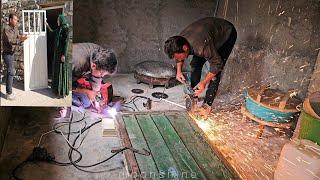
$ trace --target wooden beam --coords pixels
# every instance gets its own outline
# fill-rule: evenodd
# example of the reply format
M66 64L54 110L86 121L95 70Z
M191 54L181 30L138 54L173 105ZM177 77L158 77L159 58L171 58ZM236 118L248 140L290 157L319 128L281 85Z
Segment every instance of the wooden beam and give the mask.
M132 178L135 179L140 179L140 173L138 164L135 158L135 156L133 152L129 150L125 150L124 153L127 164L128 171ZM117 119L116 124L118 130L119 136L124 147L132 147L128 134L126 130L125 125L121 116L122 115L118 115L116 119Z

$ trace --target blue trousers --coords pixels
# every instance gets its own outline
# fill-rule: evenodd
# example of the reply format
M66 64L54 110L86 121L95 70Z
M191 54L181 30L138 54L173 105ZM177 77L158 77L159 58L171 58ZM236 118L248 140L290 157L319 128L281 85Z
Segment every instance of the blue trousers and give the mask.
M13 54L3 54L3 59L6 66L6 93L8 94L12 94L12 90L13 80L15 74L14 73L14 60L15 58Z
M91 102L89 98L86 94L76 92L72 92L72 105L79 107L81 106L85 108L89 108L91 106Z

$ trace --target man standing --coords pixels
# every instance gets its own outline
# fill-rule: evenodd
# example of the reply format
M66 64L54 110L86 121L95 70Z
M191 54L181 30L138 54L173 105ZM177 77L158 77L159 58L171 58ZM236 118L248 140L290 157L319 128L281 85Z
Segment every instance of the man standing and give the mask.
M96 104L96 98L100 91L102 80L105 76L112 75L116 72L117 66L117 59L115 54L112 49L106 49L96 44L92 43L74 43L72 51L72 67L73 89L73 104L78 104L80 103L86 108L92 105ZM80 87L77 80L84 77L90 79L91 89Z
M185 84L185 78L182 73L182 68L184 61L189 55L193 55L193 58L190 64L191 66L191 85L195 90L194 96L199 96L205 89L208 85L203 106L204 109L209 109L212 104L216 94L221 77L221 73L232 50L237 37L237 33L233 24L223 19L211 17L207 17L199 20L193 23L187 27L177 36L170 37L165 43L164 50L170 59L176 59L177 70L176 79ZM207 60L210 64L210 69L203 80L200 83L202 67Z
M2 56L7 68L6 75L6 99L10 100L14 100L14 96L12 92L13 79L14 75L14 53L16 49L15 48L16 45L19 45L27 39L27 35L19 35L18 28L17 30L18 19L17 15L13 13L9 13L9 21L8 25L5 25L3 31L3 51Z

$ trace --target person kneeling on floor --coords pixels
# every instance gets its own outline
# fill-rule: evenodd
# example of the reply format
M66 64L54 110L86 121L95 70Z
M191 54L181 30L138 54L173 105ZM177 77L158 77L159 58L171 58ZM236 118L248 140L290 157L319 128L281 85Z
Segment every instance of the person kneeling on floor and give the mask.
M110 90L108 94L108 92L111 88L111 84L103 83L103 79L105 79L109 76L116 74L117 64L117 59L115 54L112 49L106 49L96 44L92 43L73 43L72 62L72 73L73 85L72 104L76 106L81 106L85 108L93 108L100 112L102 107L108 103L108 99L112 98L110 96Z

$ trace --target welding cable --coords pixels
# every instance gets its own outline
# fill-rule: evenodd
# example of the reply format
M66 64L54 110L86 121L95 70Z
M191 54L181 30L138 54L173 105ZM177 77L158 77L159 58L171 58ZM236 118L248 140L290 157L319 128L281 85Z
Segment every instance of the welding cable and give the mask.
M76 121L73 121L73 112L71 116L70 121L60 122L55 124L53 127L54 132L59 133L63 136L69 146L70 143L66 137L64 136L62 131L58 130L58 128L59 128L66 125L74 123L78 123L86 119L86 111L83 116L83 117ZM82 156L81 152L77 150L82 144L84 140L88 133L88 131L85 136L82 139L79 145L76 149L76 151L79 155L78 159L75 160L75 162L79 162L82 158ZM52 160L52 163L57 165L64 166L73 165L69 162L61 162L54 160ZM83 129L86 127L87 123L88 122L84 121L85 125L83 128L78 131L76 132L79 133L83 132ZM57 127L55 126L62 123L64 123L61 126ZM66 133L64 134L70 134L70 132ZM67 123L69 124L66 124Z
M73 143L71 147L69 144L69 149L68 156L70 163L76 168L81 171L92 173L97 173L106 172L106 170L104 171L92 171L86 170L81 167L83 165L78 165L76 161L74 161L72 157L73 153L73 151L79 151L75 149L72 147L73 145L74 146L77 141L79 137L79 136L80 135L76 136L73 142ZM103 121L101 120L99 120L95 122L90 125L84 129L83 128L83 132L84 132L93 126ZM106 162L104 161L106 160L102 161L95 164L94 166L101 164L104 162ZM89 168L92 165L88 165ZM108 157L107 159L109 160ZM86 165L85 167L87 167Z
M57 130L60 128L67 125L68 124L63 124L57 127L53 127L53 129L42 134L41 134L37 147L40 147L42 139L42 138L48 134L54 132L59 133L63 134L61 135L68 134L69 132L68 133L60 131L62 130ZM73 133L81 133L81 128L79 131L74 131L70 133ZM87 123L88 122L84 122L84 127L86 127Z
M68 137L65 137L61 130L60 132L61 132L62 137L63 136L66 141L68 146L69 146L69 150L68 154L69 162L60 162L55 160L54 156L50 155L45 148L37 147L35 147L33 152L28 158L28 159L22 162L13 169L12 174L15 179L21 179L16 176L16 171L19 169L24 167L27 163L40 161L47 162L51 164L62 166L68 166L72 165L79 170L82 171L90 173L97 173L106 172L107 170L96 171L92 171L84 169L85 168L93 167L101 164L106 162L118 154L130 148L124 148L117 151L113 154L107 158L101 161L94 164L88 165L80 165L76 163L79 163L82 159L83 155L81 153L78 149L81 145L89 131L88 130L95 125L103 121L101 119L89 125L84 127L79 130L80 132L74 139L71 145L70 141L71 129L71 124L77 122L77 121L73 121L73 116L70 120L68 129L69 130L68 135ZM75 161L73 158L73 153L76 152L79 156ZM81 140L82 139L78 147L76 148L75 149L75 145L80 138ZM83 132L87 132L85 136L81 138L81 134L85 133ZM40 149L40 154L35 150ZM47 132L48 135L51 132ZM57 128L62 127L61 125ZM54 129L58 130L59 133L59 129Z
M65 122L68 123L68 128L69 132L68 133L67 132L68 136L66 139L64 135L63 136L67 142L68 145L70 149L68 150L72 149L78 153L79 155L78 159L73 162L77 162L76 163L81 161L82 157L83 157L81 153L78 149L74 148L75 144L74 142L71 146L71 143L69 143L70 139L71 125L73 122L73 118L73 116L71 117L69 122ZM54 160L52 162L57 165L64 166L73 165L73 163L71 162L61 162ZM80 122L85 119L85 112L84 115L80 120L76 121L74 121L75 122ZM81 132L85 132L88 128L86 125L81 131ZM80 135L77 136L77 137L78 138ZM80 144L82 144L81 142ZM61 134L62 136L62 133Z
M88 165L80 165L76 163L78 162L73 161L72 157L73 151L74 149L71 147L74 146L77 141L79 137L79 135L74 139L72 146L69 146L70 147L68 155L69 159L71 163L75 167L79 170L86 172L93 173L99 173L106 172L106 170L96 171L92 171L83 169L83 168L87 168L96 166L106 162L115 156L128 148L124 148L118 151L112 155L105 159L101 161L94 164ZM102 122L102 120L98 120L100 121L97 121L92 124L82 131L85 131L89 129L93 126L101 122Z
M25 161L24 161L19 164L13 169L11 175L12 173L13 178L17 180L24 180L16 176L16 171L19 169L23 168L28 162L26 159Z
M131 100L129 102L123 103L126 104L132 103L138 112L139 111L140 111L136 104L136 100L137 101L141 99L147 99L148 101L149 98L145 96L133 96Z
M134 95L136 96L132 96L130 101L128 102L121 103L124 104L129 104L138 100L142 98L143 99L148 99L148 97L144 96Z
M47 131L49 132L44 133L40 139L38 146L35 147L31 155L25 160L16 166L12 171L12 175L15 179L19 180L22 179L16 176L16 171L21 168L22 168L27 164L31 162L43 161L52 164L61 166L65 166L74 165L74 163L77 163L81 161L82 157L82 155L80 151L74 147L76 141L74 141L73 146L72 145L71 147L69 143L67 143L70 149L77 152L79 155L79 156L76 160L71 163L72 162L65 162L67 163L61 162L59 162L55 160L54 156L51 156L48 152L47 154L47 150L44 148L39 147L42 137L47 134L51 133L51 131ZM80 131L80 132L84 132L86 131L95 124L99 123L97 122L95 123L90 125L90 126L82 128ZM80 147L84 139L85 139L86 135L85 136L81 141L78 148ZM71 126L73 117L70 119L69 126ZM61 132L61 134L66 140L69 138L67 138ZM74 122L79 122L84 119L82 117L80 120ZM78 133L77 138L77 139L82 135ZM40 151L40 153L38 149L42 150ZM68 129L71 130L71 127ZM68 133L69 135L72 133ZM101 121L102 120L98 121L101 122Z
M132 103L133 104L137 111L140 111L139 108L137 107L136 103L135 103L137 100L135 100ZM139 99L138 99L139 100Z
M141 98L147 99L147 97L143 96L132 96L130 101L122 103L122 105L127 105L131 103L132 104L133 104L136 109L133 111L137 110L138 112L139 110L136 104L135 105L135 101L139 100ZM131 108L133 109L132 106Z
M66 125L68 125L65 123L69 123L70 119L73 118L73 113L72 113L70 118L69 121L60 122L56 123L53 125L52 130L49 131L42 134L41 135L37 146L38 148L41 144L41 141L43 137L44 136L50 133L54 132L59 133L57 130L57 129ZM83 117L79 120L73 122L73 123L77 123L83 121L85 119L86 113L87 112L85 112ZM79 131L75 131L77 132L71 132L74 133L79 133ZM56 126L60 124L63 124L57 127ZM87 123L85 121L85 127ZM66 134L65 132L64 134Z
M81 129L82 129L87 126L87 122L85 121L83 122L84 126L84 127L77 131L66 132L59 130L59 128L65 126L69 124L63 124L57 127L53 127L55 128L53 129L55 133L60 134L61 132L65 135L70 134L68 133L72 134L76 134L80 133Z
M135 109L129 106L123 105L121 106L132 110L133 112L136 111Z

